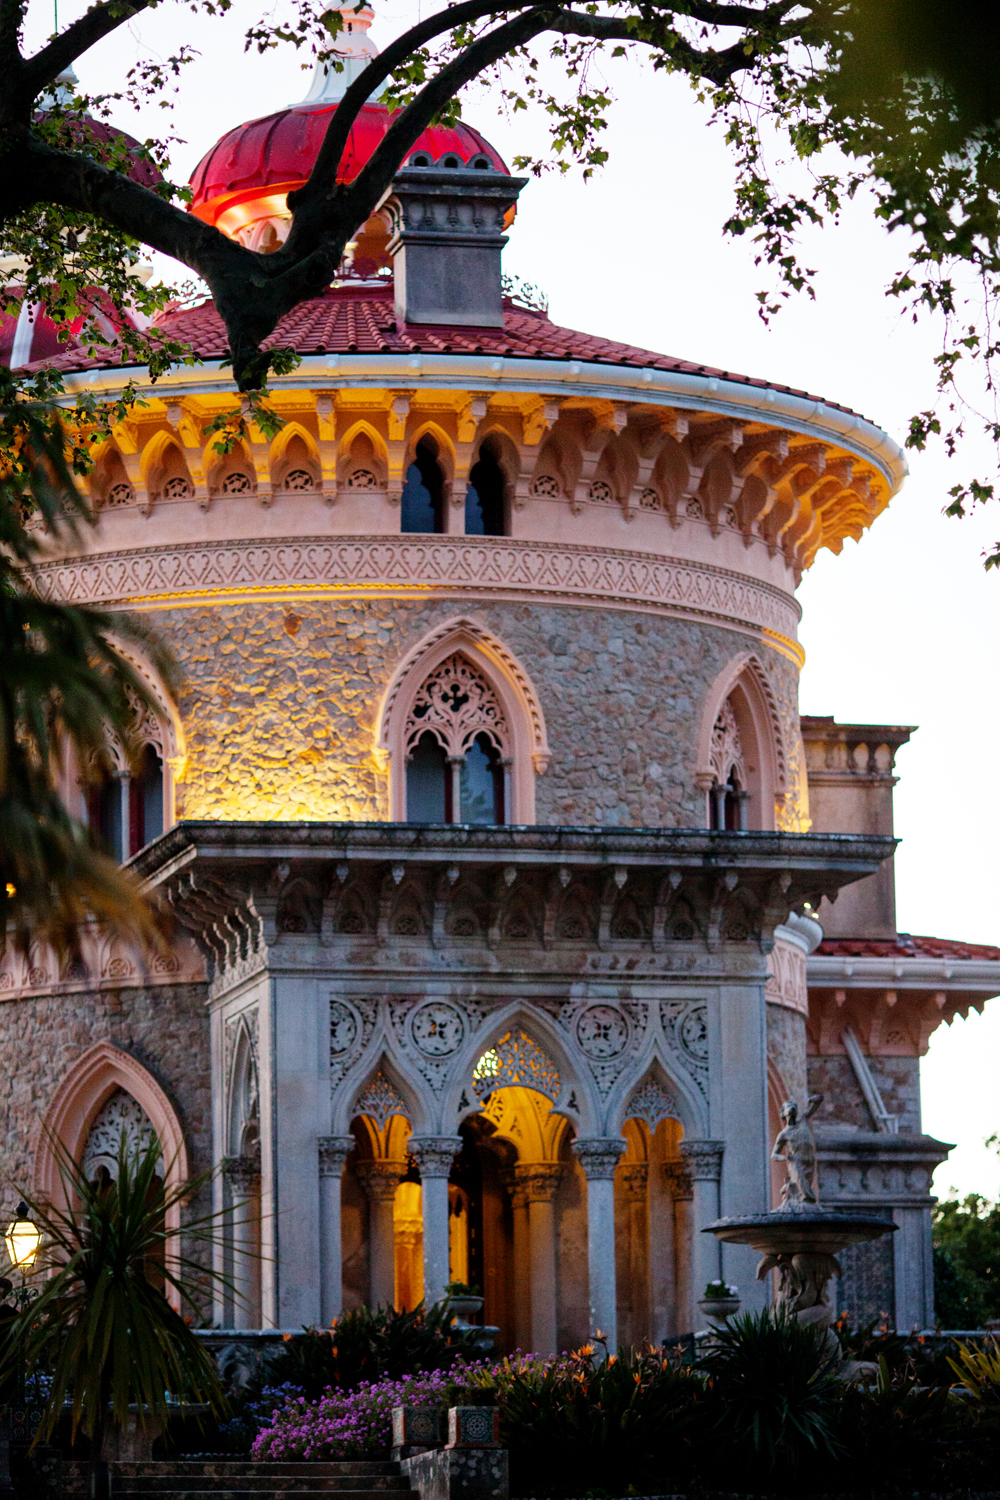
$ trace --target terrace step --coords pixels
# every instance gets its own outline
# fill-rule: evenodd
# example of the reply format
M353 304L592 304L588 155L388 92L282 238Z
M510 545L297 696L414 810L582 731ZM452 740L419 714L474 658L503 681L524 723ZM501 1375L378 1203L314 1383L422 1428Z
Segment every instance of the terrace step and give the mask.
M347 1500L383 1500L412 1492L409 1480L401 1474L398 1464L390 1462L319 1462L260 1463L219 1459L111 1463L111 1491L116 1500L219 1500L282 1500L293 1495L298 1500L342 1495ZM71 1463L64 1468L64 1496L81 1497L88 1493L88 1465Z

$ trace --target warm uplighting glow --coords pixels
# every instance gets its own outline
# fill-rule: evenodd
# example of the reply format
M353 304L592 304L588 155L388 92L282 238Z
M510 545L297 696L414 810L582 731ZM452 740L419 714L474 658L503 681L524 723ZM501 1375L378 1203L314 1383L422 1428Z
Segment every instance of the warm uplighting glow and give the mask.
M496 1049L489 1049L479 1059L473 1072L473 1082L478 1083L489 1082L498 1076L500 1069L500 1059Z
M6 894L8 898L13 898L16 894L16 888L14 884L8 881L6 884Z
M22 1201L17 1207L17 1217L10 1225L4 1235L4 1240L9 1258L14 1267L23 1271L30 1269L37 1254L41 1237L37 1226L27 1217L28 1211L27 1205Z

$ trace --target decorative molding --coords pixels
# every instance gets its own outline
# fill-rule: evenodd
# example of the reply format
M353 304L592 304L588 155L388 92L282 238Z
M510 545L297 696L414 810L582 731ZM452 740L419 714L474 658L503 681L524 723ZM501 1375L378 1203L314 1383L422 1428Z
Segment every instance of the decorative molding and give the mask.
M461 1151L463 1143L460 1136L424 1137L411 1136L408 1143L408 1150L417 1166L422 1178L448 1178L455 1156Z
M88 1180L93 1181L102 1167L106 1170L111 1180L117 1181L120 1142L124 1139L126 1149L129 1154L144 1151L151 1143L157 1143L156 1132L148 1116L136 1099L123 1089L118 1089L104 1104L93 1121L82 1156L81 1165Z
M655 1076L649 1074L633 1091L626 1104L623 1114L624 1119L635 1118L644 1120L651 1134L655 1133L658 1124L664 1119L681 1119L681 1114L675 1099Z
M370 1043L376 1025L378 1005L375 999L357 998L347 1002L337 990L330 992L330 1034L329 1057L331 1091L335 1090L347 1075L351 1073Z
M684 1160L665 1162L663 1168L668 1190L674 1202L683 1201L690 1201L693 1197L693 1183L691 1174Z
M259 1188L261 1173L259 1160L251 1157L240 1156L238 1157L225 1157L222 1162L223 1174L234 1196L245 1198L251 1195Z
M407 1173L408 1167L406 1161L375 1160L367 1159L356 1162L355 1172L370 1202L392 1203L399 1185Z
M341 1178L347 1158L356 1143L352 1135L340 1137L319 1137L317 1142L319 1173L321 1178Z
M725 1148L723 1142L704 1139L682 1140L679 1150L693 1181L719 1181L721 1177L723 1153Z
M94 554L77 560L43 563L31 572L41 596L83 604L172 607L269 596L388 595L462 595L490 600L548 598L598 607L635 607L719 623L761 636L765 630L793 643L801 611L791 593L724 568L651 554L570 544L525 542L510 538L441 537L416 540L405 535L343 539L318 536L165 546Z
M707 1007L703 1002L663 1001L660 1005L661 1024L668 1044L674 1054L706 1099L709 1067Z
M417 691L409 710L404 728L404 745L407 755L412 753L425 732L431 731L450 759L462 759L480 732L485 732L502 756L511 754L510 730L495 691L480 671L460 652L455 652L431 672Z
M579 1161L588 1180L612 1180L621 1157L626 1149L626 1142L620 1137L596 1137L575 1140L572 1144L572 1151Z
M564 1175L563 1165L559 1163L518 1163L514 1169L514 1183L521 1203L528 1204L535 1202L552 1202Z
M367 1115L375 1121L381 1131L392 1115L399 1115L409 1119L409 1112L404 1100L395 1086L386 1076L380 1067L375 1076L369 1083L356 1102L353 1113Z
M533 1089L556 1102L561 1092L560 1075L550 1057L521 1029L509 1031L479 1058L472 1074L472 1090L481 1102L497 1089L512 1086L518 1086Z

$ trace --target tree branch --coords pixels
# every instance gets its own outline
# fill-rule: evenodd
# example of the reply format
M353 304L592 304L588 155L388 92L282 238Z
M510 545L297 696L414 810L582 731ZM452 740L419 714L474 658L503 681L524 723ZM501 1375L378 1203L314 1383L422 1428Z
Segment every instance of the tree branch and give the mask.
M23 106L25 95L31 93L26 102L30 105L41 91L89 49L152 4L154 0L106 0L103 4L94 5L81 17L68 26L39 52L25 62L17 92L19 105Z
M606 18L573 12L562 12L549 28L562 34L593 38L598 41L616 40L660 47L693 71L715 83L725 82L739 72L753 67L758 59L755 51L747 51L745 43L741 41L717 52L711 50L701 51L663 23L661 34L656 36L657 24L635 18ZM764 13L757 12L758 21ZM726 6L727 10L741 8Z

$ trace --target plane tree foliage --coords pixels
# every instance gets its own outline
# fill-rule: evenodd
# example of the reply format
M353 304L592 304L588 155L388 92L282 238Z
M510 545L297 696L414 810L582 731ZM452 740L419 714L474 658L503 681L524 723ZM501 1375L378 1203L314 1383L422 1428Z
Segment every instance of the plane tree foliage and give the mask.
M941 315L936 403L913 417L907 442L918 450L936 435L954 452L972 410L962 398L973 366L992 403L997 338L992 321L1000 278L1000 11L990 0L696 0L609 0L507 6L470 0L446 6L398 35L350 86L331 120L311 177L288 201L292 222L286 243L269 254L252 252L188 212L189 191L170 177L170 136L142 142L138 155L161 175L148 186L128 175L136 159L100 122L149 100L169 104L194 53L184 44L170 57L142 57L113 92L98 95L56 86L57 78L124 25L140 32L143 13L168 3L222 17L234 0L99 0L30 56L21 45L27 0L0 0L0 244L9 283L44 301L57 320L87 317L83 338L118 341L129 361L147 362L153 374L192 356L175 343L96 312L133 307L151 316L173 295L165 285L143 285L133 273L143 245L172 258L206 284L226 325L236 385L257 412L269 372L292 368L295 354L276 346L275 329L286 312L330 285L356 228L369 217L426 126L460 113L462 89L486 75L498 81L511 109L537 108L548 122L548 138L515 166L537 173L579 166L589 175L607 160L604 132L613 100L599 68L602 56L626 56L635 66L684 77L709 109L733 156L736 196L726 232L749 239L766 284L757 296L766 320L793 294L815 295L815 274L799 253L802 232L833 221L863 188L888 228L899 232L900 268L888 289L915 318ZM295 48L336 68L341 12L294 0L257 14L244 0L247 49ZM380 85L398 110L380 145L353 182L338 182L338 168L356 113ZM989 474L955 484L952 514L994 497ZM976 413L999 444L1000 420L992 405ZM986 563L1000 565L1000 543Z

